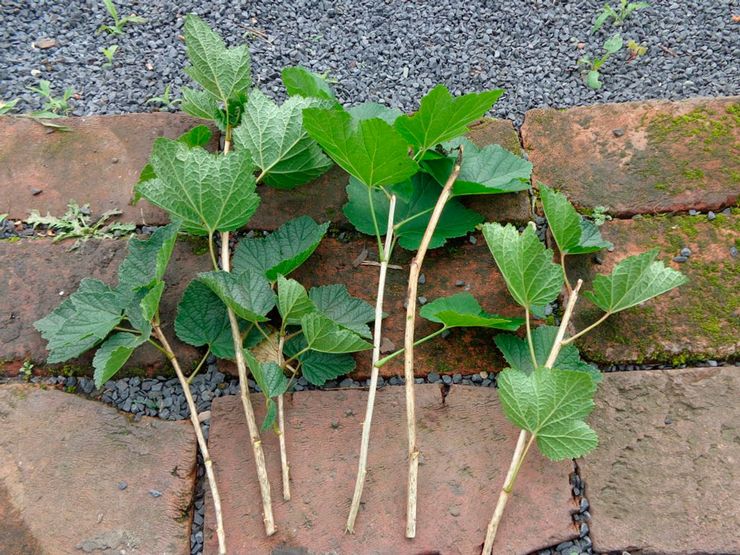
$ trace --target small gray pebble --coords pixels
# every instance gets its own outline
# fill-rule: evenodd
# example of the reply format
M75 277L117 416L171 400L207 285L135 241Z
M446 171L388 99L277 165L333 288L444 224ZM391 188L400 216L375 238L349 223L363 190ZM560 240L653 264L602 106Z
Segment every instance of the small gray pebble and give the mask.
M682 256L686 257L690 257L692 253L691 249L685 247L681 249L680 254Z
M151 496L155 498L158 498L162 496L162 494L160 491L152 489L153 490L149 490L150 497Z
M421 273L419 276L418 281L418 283L422 285L426 283L426 281L425 274Z
M443 377L442 375L442 380L444 383L448 385L452 384L452 377L448 375L444 375Z
M424 296L419 296L418 299L419 304L422 305L426 304L427 302L427 298Z
M695 216L699 214L699 212L698 211L694 209L690 209L688 212L689 215L691 216Z
M716 214L712 211L709 211L707 215L708 220L711 221L715 219L716 218Z
M738 251L737 247L733 246L730 249L730 255L734 258L736 258L738 255Z
M126 481L120 481L118 484L118 489L122 491L126 489L127 489L128 485Z
M689 259L685 256L675 256L674 258L673 256L673 261L679 263L684 263Z
M624 134L624 129L620 128L617 128L612 131L614 137L622 137Z
M428 374L427 378L429 382L430 383L434 383L439 382L440 378L439 374L435 372L432 372Z
M458 280L455 282L455 286L458 287L464 287L465 285L465 281L463 280Z

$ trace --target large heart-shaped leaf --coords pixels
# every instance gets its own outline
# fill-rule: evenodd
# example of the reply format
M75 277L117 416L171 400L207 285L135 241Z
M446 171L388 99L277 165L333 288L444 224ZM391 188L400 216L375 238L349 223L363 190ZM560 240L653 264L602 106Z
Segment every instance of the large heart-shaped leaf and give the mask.
M446 328L461 327L480 327L516 331L525 321L520 318L507 318L502 316L486 313L471 293L463 292L446 297L439 298L421 307L418 315L430 321L443 324Z
M301 321L301 326L308 348L317 351L327 353L350 353L369 349L373 346L364 340L357 334L337 324L327 317L317 313L313 313L302 316Z
M310 300L319 312L341 326L346 328L365 338L372 338L371 333L367 323L373 321L375 317L374 308L363 300L350 295L345 285L337 284L311 288L309 292Z
M197 279L208 287L238 316L250 322L261 322L269 320L266 315L275 307L275 295L266 279L258 271L247 270L238 274L221 271L215 271L198 274Z
M106 382L111 379L128 360L136 348L146 342L147 338L143 336L125 332L120 332L112 335L103 342L98 349L93 359L94 375L95 386L99 388Z

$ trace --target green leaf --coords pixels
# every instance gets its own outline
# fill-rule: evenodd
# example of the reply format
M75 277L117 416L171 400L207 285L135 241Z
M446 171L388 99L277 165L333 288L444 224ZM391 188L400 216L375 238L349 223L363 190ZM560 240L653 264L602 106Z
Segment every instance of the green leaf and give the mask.
M595 90L601 89L603 85L600 81L600 74L598 70L591 70L587 72L586 82L587 86L592 89Z
M292 279L287 279L282 276L278 276L277 282L278 298L277 302L278 310L283 320L288 323L293 324L299 323L301 317L315 311L316 307L310 299L304 287L299 283Z
M420 172L409 181L387 188L388 192L397 194L397 200L394 221L397 226L395 233L400 246L408 250L414 250L418 248L442 188L427 174ZM389 214L389 199L383 191L371 190L369 196L367 188L355 179L350 179L347 189L348 201L343 210L348 219L359 232L374 236L375 230L370 209L370 202L372 201L378 222L386 222ZM466 208L457 200L452 199L447 202L431 240L429 248L433 249L443 246L449 238L464 236L484 220L477 212ZM385 234L384 226L380 226L381 235Z
M477 93L472 93L454 98L443 84L439 84L423 97L418 111L411 116L405 115L398 118L395 123L395 127L399 132L418 152L430 149L439 144L450 140L466 133L469 125L482 117L493 105L503 93L501 89Z
M375 317L374 308L363 300L350 295L345 285L337 284L311 288L309 294L310 300L319 312L341 326L348 329L365 338L372 338L371 333L367 323L373 321Z
M520 318L507 318L502 316L486 313L482 308L474 296L467 292L463 292L446 297L439 298L421 307L418 315L430 321L443 324L446 328L461 327L480 327L516 331L525 321Z
M457 196L470 195L508 193L529 190L532 170L532 163L510 152L499 145L490 145L480 148L466 138L454 142L454 146L464 145L463 161L459 175L453 186L453 194ZM441 156L435 156L424 161L423 165L435 178L442 186L450 175L456 162L457 155Z
M308 216L302 216L287 222L267 237L242 239L237 246L233 258L233 269L236 274L249 269L261 272L266 278L272 282L276 280L278 275L286 276L303 264L315 250L323 238L329 226L328 222L320 225Z
M594 408L593 397L596 387L590 376L582 372L564 370L539 368L529 375L513 369L507 369L498 374L497 382L499 394L504 412L509 420L519 427L532 433L542 454L554 461L579 457L593 450L598 444L598 436L584 421Z
M251 86L251 67L249 51L247 45L241 45L234 48L227 48L220 36L216 33L201 19L190 13L186 18L184 31L187 55L191 65L186 68L185 72L198 83L216 99L225 104L239 94L245 92Z
M679 272L671 268L664 266L663 262L655 260L658 254L658 249L654 249L647 252L626 258L617 265L609 276L597 275L593 282L593 290L583 293L586 297L604 311L612 314L635 306L688 282L687 278Z
M77 290L66 299L50 314L34 323L34 326L48 342L47 348L50 352L47 362L52 363L62 362L77 357L104 339L123 318L123 301L120 294L101 281L94 279L86 278L81 281Z
M245 351L244 356L253 377L255 381L265 396L271 398L284 394L287 390L288 382L280 366L273 362L259 362L250 351Z
M119 287L122 291L132 291L140 287L146 286L157 280L162 280L166 270L176 242L180 224L176 222L157 229L149 238L142 240L131 238L128 243L128 254L118 269Z
M510 367L530 375L534 371L534 367L526 340L510 334L499 334L494 339L496 345L501 351ZM558 369L579 371L588 373L596 383L602 380L602 375L597 368L581 359L579 351L574 344L563 345L553 366ZM544 366L551 351L559 328L552 326L541 326L532 331L533 346L538 367Z
M359 105L352 107L347 110L354 120L358 121L378 118L391 125L404 113L400 110L394 107L390 107L374 102L366 102Z
M146 342L146 338L144 336L121 332L112 335L101 344L93 359L95 387L100 388L106 382L111 379L130 357L136 348Z
M603 47L606 52L611 55L616 53L622 48L623 44L623 40L620 34L618 32L605 41Z
M136 188L140 195L169 213L172 218L182 222L183 231L197 235L208 235L218 231L232 231L243 227L255 212L259 203L259 197L255 191L256 184L253 174L254 167L248 153L236 151L225 155L211 154L200 148L190 148L181 142L159 137L154 144L151 159L152 167L157 177L137 184Z
M282 189L290 189L319 177L329 169L332 164L315 141L309 137L302 125L302 113L304 109L321 104L315 100L298 97L291 97L280 107L259 90L255 89L250 93L248 104L240 125L233 131L234 144L239 148L247 150L258 168L265 183L271 186Z
M561 253L568 255L589 253L612 247L612 243L603 240L597 226L581 217L565 195L555 191L544 185L539 186L543 207L550 229Z
M234 359L234 349L230 323L226 306L216 294L206 285L194 279L187 287L177 307L177 315L175 321L175 331L179 340L196 347L207 345L217 358Z
M317 98L331 100L335 100L335 94L325 79L319 75L301 66L284 67L281 76L286 90L290 96L298 96L306 98Z
M267 407L266 414L260 429L262 433L273 426L277 417L277 405L273 399L267 399L266 406Z
M513 225L508 224L504 227L497 223L488 223L483 226L483 235L496 262L504 278L510 293L517 303L526 308L548 304L556 299L564 283L561 268L552 262L553 253L540 242L532 225L527 225L521 236Z
M339 325L323 315L316 313L304 315L301 319L301 325L308 347L313 350L326 353L350 353L370 349L372 345L353 332Z
M219 109L218 103L209 92L196 90L186 87L181 89L182 99L182 108L184 112L194 117L209 120L214 120L218 117Z
M309 383L319 386L323 385L328 381L348 374L355 370L356 364L354 357L349 354L336 354L324 353L310 350L301 354L297 358L301 365L301 373ZM298 336L286 342L284 350L286 357L293 357L307 346L303 336Z
M602 27L609 17L609 11L603 10L596 19L593 26L591 30L591 34L595 34Z
M418 165L408 156L408 144L389 124L380 119L354 120L349 113L340 108L327 109L321 108L310 108L303 111L303 125L309 135L315 139L332 159L347 172L369 187L379 187L394 184L408 178L418 171Z
M207 286L238 316L250 322L260 322L267 321L267 313L275 307L275 295L266 279L258 271L247 270L238 274L221 271L214 271L200 274L195 278Z

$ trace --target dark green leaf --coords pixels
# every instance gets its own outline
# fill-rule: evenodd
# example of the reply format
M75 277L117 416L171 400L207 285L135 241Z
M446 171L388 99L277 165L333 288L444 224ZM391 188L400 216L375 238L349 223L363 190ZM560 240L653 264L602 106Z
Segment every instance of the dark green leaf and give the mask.
M550 229L561 253L567 254L584 254L612 247L612 243L602 240L598 227L580 216L564 194L556 192L544 185L539 186L543 207Z
M175 331L179 340L196 347L207 345L217 358L234 359L234 350L232 334L226 306L216 294L212 292L210 288L201 282L194 280L188 286L178 306L175 322Z
M282 80L287 91L290 96L298 96L306 98L315 98L331 100L335 100L335 96L330 86L324 78L317 74L312 72L302 66L284 67L282 73Z
M356 364L354 357L349 354L332 354L313 351L307 351L297 357L301 365L301 373L312 385L322 386L328 381L348 374L355 370ZM307 346L305 340L301 335L287 342L284 350L286 357L291 357Z
M146 342L146 338L140 335L135 335L130 333L120 332L112 335L101 344L96 353L93 360L95 386L98 388L102 387L104 383L111 379L130 357L136 348Z
M365 338L372 338L371 333L367 323L373 321L375 317L374 308L363 300L350 295L345 285L337 284L312 288L309 293L310 300L319 312L341 326L346 328Z
M130 239L128 243L128 254L119 267L118 273L119 281L119 289L123 291L132 291L140 287L146 286L157 280L162 280L172 254L180 226L179 223L172 223L158 229L148 238L144 240L139 240L135 238Z
M278 298L277 302L279 313L284 321L291 324L298 324L301 317L316 310L316 308L302 285L293 279L287 279L280 275L277 280Z
M198 274L197 279L206 285L238 316L250 322L260 322L267 321L267 313L275 307L275 295L266 279L256 271L247 270L238 274L221 271L216 271Z
M309 348L316 351L328 353L350 353L370 349L372 345L353 332L339 325L323 315L316 313L304 315L301 319L301 327Z
M440 323L449 328L458 327L480 327L515 331L525 322L520 318L507 318L502 316L486 313L475 298L470 293L465 292L439 298L421 307L418 315L433 322Z

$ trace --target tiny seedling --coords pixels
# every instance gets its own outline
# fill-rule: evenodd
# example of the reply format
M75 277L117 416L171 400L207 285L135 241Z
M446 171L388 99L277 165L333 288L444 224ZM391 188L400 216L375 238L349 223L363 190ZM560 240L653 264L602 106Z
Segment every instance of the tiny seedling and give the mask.
M5 115L12 111L20 99L17 98L9 101L0 100L0 116Z
M611 19L612 24L617 27L621 27L627 18L629 18L633 12L650 6L649 2L631 2L627 0L621 0L618 9L612 8L610 4L605 4L601 12L597 17L591 30L591 33L594 34L600 30L607 21Z
M498 335L495 341L509 366L497 375L498 393L506 417L521 430L505 480L485 538L483 555L491 555L497 530L518 474L534 442L546 458L556 461L581 457L596 448L599 438L585 420L594 408L594 394L601 375L597 369L582 360L574 341L605 321L609 316L638 305L686 283L686 278L679 272L656 260L657 249L626 258L617 264L610 275L599 275L593 280L592 291L582 294L605 313L597 321L567 338L566 334L582 284L580 279L573 288L568 281L565 263L566 256L592 253L611 246L592 222L580 216L564 195L540 185L543 210L560 253L561 267L553 261L553 252L540 242L532 224L520 234L514 226L490 223L483 225L483 235L512 297L525 311L526 339L511 335ZM564 284L567 291L567 302L559 327L544 326L531 330L530 315L534 309L551 303L560 295Z
M41 225L46 226L54 235L54 242L70 239L76 239L70 250L74 250L80 247L83 243L92 238L101 239L111 239L123 237L135 232L136 228L134 224L108 221L114 217L121 214L120 210L115 209L104 212L99 218L93 220L88 203L80 207L74 201L67 204L67 210L62 217L56 217L49 214L42 216L35 210L31 211L27 221L34 229Z
M112 68L113 64L113 59L116 53L120 46L114 44L114 45L109 46L102 49L102 53L103 53L107 61L101 66L106 69Z
M630 39L626 46L629 52L629 56L628 61L631 61L640 57L647 53L647 46L638 43L634 40Z
M162 95L153 97L145 101L148 103L155 103L161 106L160 110L173 109L177 107L175 106L183 101L180 98L174 99L171 98L171 85L167 84Z
M113 20L113 26L104 24L97 29L96 34L103 32L106 32L113 35L120 35L124 32L123 27L129 24L142 24L148 22L145 18L132 14L120 18L117 9L111 0L102 0L106 10Z
M71 110L69 101L75 93L74 88L70 86L65 89L61 98L54 97L51 90L51 83L47 80L40 80L38 87L28 87L29 90L36 93L41 96L44 102L42 110L33 112L31 115L38 118L53 118L67 115Z
M618 32L603 43L604 55L592 59L589 55L585 55L578 60L577 64L583 71L586 84L592 89L597 90L604 86L600 80L601 75L600 71L602 67L610 57L621 49L623 45L623 40L620 34Z
M19 372L22 376L25 381L30 381L33 376L33 372L34 364L28 359L23 362Z
M612 220L612 216L608 214L608 207L602 206L595 206L592 212L591 217L595 226L599 227L603 226L606 221Z

